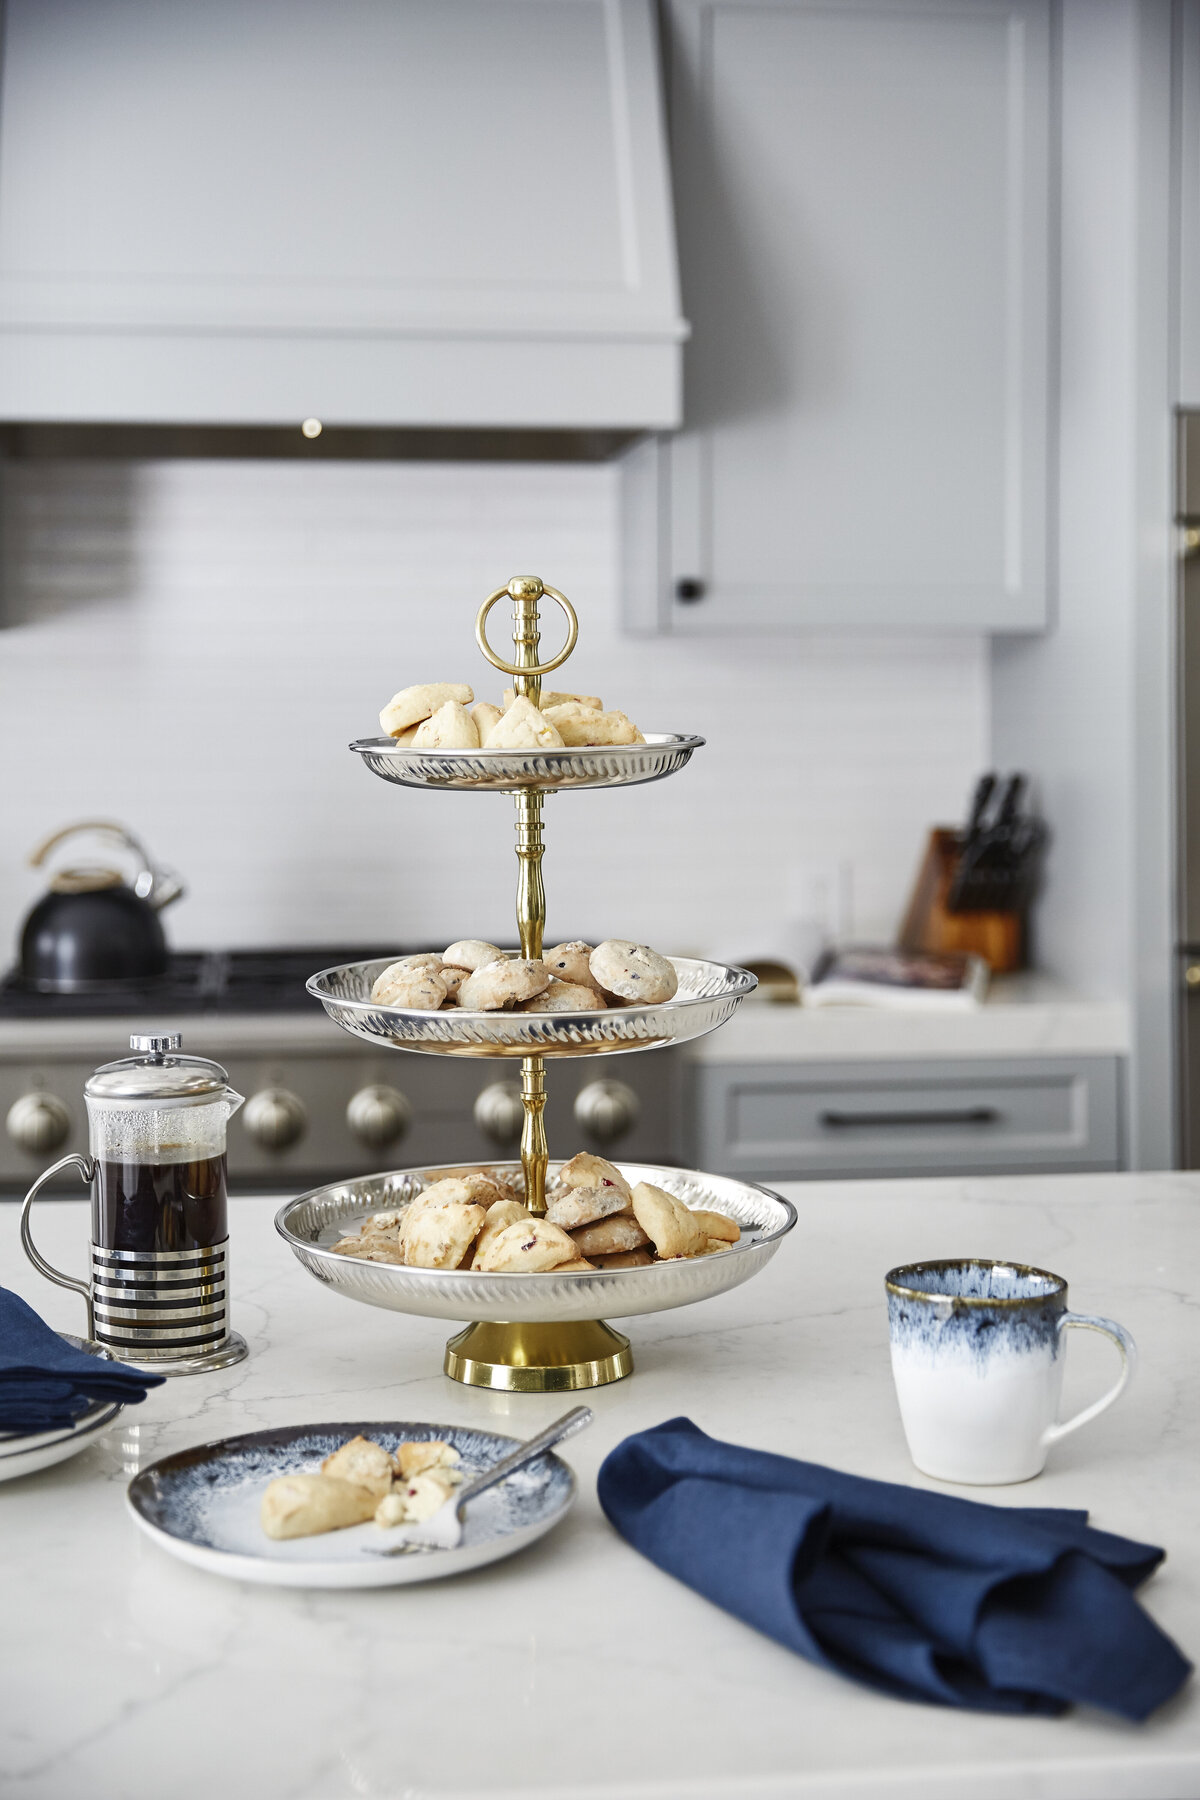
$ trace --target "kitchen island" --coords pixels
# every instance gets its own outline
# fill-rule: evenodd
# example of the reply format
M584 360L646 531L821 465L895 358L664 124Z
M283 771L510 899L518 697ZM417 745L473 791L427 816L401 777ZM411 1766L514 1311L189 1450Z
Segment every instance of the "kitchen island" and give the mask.
M231 1583L170 1559L135 1528L124 1507L126 1480L159 1456L191 1444L275 1424L348 1420L427 1420L529 1435L569 1402L465 1389L440 1374L444 1326L345 1302L310 1279L272 1230L275 1201L242 1199L232 1206L233 1325L250 1341L250 1359L222 1373L167 1382L75 1460L0 1487L0 1791L7 1800L210 1800L310 1800L553 1796L555 1800L936 1800L1052 1796L1057 1800L1200 1797L1200 1691L1194 1682L1142 1728L1084 1711L1056 1721L964 1713L888 1700L807 1664L661 1573L616 1537L595 1502L598 1462L626 1434L684 1412L711 1434L882 1479L935 1488L909 1464L891 1385L882 1276L892 1264L928 1255L997 1255L1049 1267L1069 1278L1072 1306L1118 1318L1137 1338L1143 1360L1130 1396L1054 1449L1045 1475L1025 1487L954 1491L998 1504L1084 1507L1099 1527L1167 1546L1168 1561L1143 1591L1144 1605L1193 1659L1200 1650L1200 1175L1131 1174L788 1184L800 1222L762 1276L713 1302L631 1321L635 1376L585 1396L597 1420L564 1450L580 1479L580 1499L561 1527L522 1555L451 1581L368 1592L304 1592ZM82 1329L82 1303L39 1279L21 1256L14 1203L0 1208L0 1277L62 1330ZM39 1243L52 1262L85 1268L86 1204L67 1201L40 1209ZM1105 1341L1077 1331L1070 1336L1065 1410L1109 1385L1116 1355Z

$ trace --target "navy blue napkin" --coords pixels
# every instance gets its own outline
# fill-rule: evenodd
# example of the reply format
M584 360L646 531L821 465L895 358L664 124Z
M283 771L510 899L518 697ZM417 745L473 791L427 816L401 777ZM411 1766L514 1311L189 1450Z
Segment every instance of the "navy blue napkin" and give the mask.
M1090 1528L1084 1511L997 1507L850 1475L712 1439L684 1417L624 1439L607 1457L597 1478L600 1502L611 1523L642 1554L719 1605L810 1660L895 1696L996 1712L1058 1714L1077 1702L1141 1721L1175 1694L1192 1667L1138 1605L1131 1592L1163 1561L1164 1551Z
M31 1434L72 1425L94 1401L118 1401L125 1404L142 1402L149 1388L161 1384L164 1378L77 1349L58 1336L17 1294L0 1287L0 1431Z

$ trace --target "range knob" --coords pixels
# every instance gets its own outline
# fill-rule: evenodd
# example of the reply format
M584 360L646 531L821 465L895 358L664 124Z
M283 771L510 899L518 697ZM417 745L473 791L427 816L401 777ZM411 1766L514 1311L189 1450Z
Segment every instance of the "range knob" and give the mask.
M491 1084L480 1092L474 1104L474 1119L478 1129L495 1143L506 1146L517 1142L521 1136L524 1120L520 1086L514 1082L499 1081Z
M70 1132L71 1120L67 1106L55 1095L40 1090L19 1097L6 1116L6 1128L9 1138L22 1150L32 1155L44 1155L65 1144Z
M403 1093L385 1084L372 1084L356 1092L348 1104L346 1116L348 1126L358 1140L371 1149L382 1149L399 1139L410 1129L413 1116L411 1104Z
M636 1094L628 1085L617 1079L598 1079L581 1088L574 1104L574 1116L577 1124L593 1138L601 1142L611 1143L626 1135L637 1122L640 1115L640 1103Z
M260 1148L271 1151L283 1150L298 1142L307 1130L308 1114L303 1102L291 1091L281 1087L268 1087L254 1094L246 1103L243 1119L246 1132Z

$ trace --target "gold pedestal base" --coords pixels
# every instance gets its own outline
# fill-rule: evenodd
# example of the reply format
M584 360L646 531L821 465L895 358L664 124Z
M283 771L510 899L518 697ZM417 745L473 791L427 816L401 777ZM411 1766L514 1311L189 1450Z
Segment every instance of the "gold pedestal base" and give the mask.
M614 1382L632 1373L633 1359L629 1339L600 1320L563 1323L519 1323L483 1322L470 1325L447 1343L443 1372L464 1384L516 1392L541 1393L577 1390Z

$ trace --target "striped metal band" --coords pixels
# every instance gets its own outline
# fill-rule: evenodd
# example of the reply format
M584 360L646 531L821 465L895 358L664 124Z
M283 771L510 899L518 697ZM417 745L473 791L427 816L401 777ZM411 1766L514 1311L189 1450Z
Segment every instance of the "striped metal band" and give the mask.
M177 1338L168 1343L148 1337L142 1333L131 1334L97 1333L96 1340L113 1349L135 1351L140 1362L160 1359L166 1362L184 1353L190 1354L203 1350L217 1348L230 1336L227 1323L218 1328L202 1335Z
M121 1251L96 1244L92 1246L94 1260L120 1264L148 1264L152 1266L162 1263L175 1263L221 1259L227 1255L229 1239L212 1246L201 1246L179 1251Z
M227 1241L210 1249L185 1252L114 1252L93 1244L92 1296L96 1339L114 1350L124 1349L162 1358L220 1346L229 1336L227 1292Z
M128 1306L107 1298L102 1302L94 1299L94 1313L100 1321L124 1320L156 1329L163 1329L185 1321L208 1321L224 1316L227 1309L225 1293L223 1289L220 1294L210 1300L191 1305L180 1306L151 1304L136 1306Z

